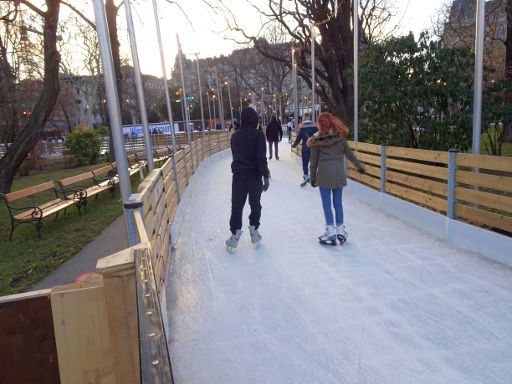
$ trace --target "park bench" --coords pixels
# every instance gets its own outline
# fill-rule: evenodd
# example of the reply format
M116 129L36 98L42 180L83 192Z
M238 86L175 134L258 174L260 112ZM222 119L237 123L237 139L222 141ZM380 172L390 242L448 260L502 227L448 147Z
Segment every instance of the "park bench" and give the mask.
M31 187L5 194L0 194L0 198L3 199L7 207L11 220L11 227L9 240L12 240L13 231L18 225L25 224L31 224L36 228L39 238L41 238L40 231L43 225L43 219L53 214L57 217L59 212L66 209L71 206L76 206L81 216L81 207L84 206L86 195L84 189L69 189L64 193L56 187L54 182L50 181ZM23 199L28 198L46 191L53 191L56 198L41 205L25 206L18 206L12 204Z
M112 165L107 165L97 169L73 176L57 181L60 188L60 192L68 197L69 197L69 193L73 191L69 186L78 185L83 190L84 194L82 203L82 207L86 208L87 204L88 198L93 196L97 199L99 193L107 190L111 192L113 199L115 194L115 185L118 183L117 172Z
M165 147L153 151L154 161L155 163L161 161L163 161L169 158L173 153L172 149L169 147Z

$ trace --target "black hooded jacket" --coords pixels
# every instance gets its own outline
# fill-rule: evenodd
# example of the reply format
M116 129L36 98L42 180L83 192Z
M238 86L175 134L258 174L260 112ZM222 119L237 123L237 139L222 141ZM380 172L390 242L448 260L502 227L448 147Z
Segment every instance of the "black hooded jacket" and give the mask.
M241 126L231 137L231 148L233 159L231 166L233 174L238 174L251 173L256 175L260 175L264 177L269 177L270 173L268 168L266 156L266 144L264 134L256 129L258 122L258 117L256 111L250 107L242 109L241 120Z

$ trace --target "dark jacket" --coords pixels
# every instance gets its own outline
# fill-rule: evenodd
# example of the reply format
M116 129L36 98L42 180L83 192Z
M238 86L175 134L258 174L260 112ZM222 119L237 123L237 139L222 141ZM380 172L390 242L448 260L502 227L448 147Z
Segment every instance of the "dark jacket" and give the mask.
M308 140L307 144L310 148L310 176L312 185L328 188L341 188L347 185L344 163L344 155L356 166L359 171L365 170L363 166L355 156L350 148L346 139L338 134L332 134L325 136L320 136L317 133Z
M298 142L302 142L302 152L308 152L309 150L308 146L306 144L307 140L315 134L318 130L315 124L310 120L305 120L302 124L298 134L292 146L294 148L300 143Z
M272 142L279 141L282 139L283 133L282 127L280 123L277 119L272 119L268 125L267 126L266 131L266 135L267 141Z
M258 122L257 114L251 107L242 109L241 122L241 127L231 135L231 149L233 157L231 167L233 174L245 174L249 173L266 177L269 177L270 173L268 168L266 156L266 147L265 138L262 132L256 129Z

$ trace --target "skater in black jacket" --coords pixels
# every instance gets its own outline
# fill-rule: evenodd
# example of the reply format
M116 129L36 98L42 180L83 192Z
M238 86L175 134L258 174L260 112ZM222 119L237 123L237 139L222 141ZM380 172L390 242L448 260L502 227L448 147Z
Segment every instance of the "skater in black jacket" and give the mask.
M262 191L266 191L269 187L270 174L267 163L266 154L266 144L263 132L257 130L258 116L254 109L247 107L242 110L240 128L231 135L231 148L233 159L231 166L233 175L232 182L232 199L230 225L231 237L225 242L229 251L236 247L241 235L243 209L248 195L251 212L249 216L249 229L252 242L258 245L262 237L258 230L260 225L261 209L260 199Z
M275 114L272 114L271 120L267 126L266 131L266 136L268 143L269 155L269 159L273 158L272 145L275 149L275 156L277 160L279 160L278 145L280 140L282 140L283 132L280 120L277 119Z
M314 135L318 130L315 123L312 121L309 113L305 111L303 121L298 134L292 146L293 149L300 143L302 144L301 149L302 156L303 176L303 181L301 184L302 187L306 185L310 181L309 172L308 174L309 168L310 150L306 143L308 139Z

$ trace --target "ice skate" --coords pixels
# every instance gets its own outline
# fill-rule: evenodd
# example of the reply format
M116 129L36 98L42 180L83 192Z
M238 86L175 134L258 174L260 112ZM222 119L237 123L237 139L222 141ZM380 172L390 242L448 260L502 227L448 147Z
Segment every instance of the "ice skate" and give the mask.
M227 242L225 242L227 250L231 253L237 246L240 238L242 234L242 230L238 229L235 234L231 234L230 238L225 241Z
M325 233L321 236L319 238L319 243L325 245L333 245L333 246L337 245L336 240L337 237L335 227L331 225L327 225L326 228Z
M340 245L344 244L347 240L348 238L348 234L343 224L336 226L336 233L337 238L340 243Z
M255 226L249 226L249 229L252 243L254 244L255 248L258 248L262 239L262 237L258 230L258 229L255 228Z
M299 185L302 187L304 187L309 181L310 183L310 179L308 175L304 175L303 178L303 182Z

